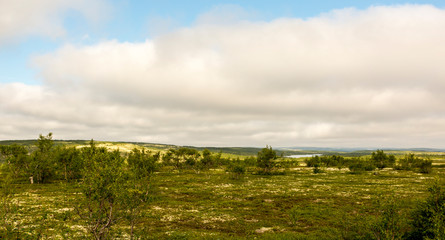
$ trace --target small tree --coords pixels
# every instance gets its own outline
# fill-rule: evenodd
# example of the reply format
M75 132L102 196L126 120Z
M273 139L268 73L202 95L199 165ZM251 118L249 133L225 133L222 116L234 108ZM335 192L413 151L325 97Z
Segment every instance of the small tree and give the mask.
M74 147L69 148L61 147L63 148L58 148L56 152L56 162L58 165L59 170L63 172L64 179L67 181L69 180L78 179L81 177L81 172L83 168L83 163L84 165L83 159L81 155L81 151L77 149Z
M432 172L432 160L427 160L425 159L421 161L417 166L419 168L419 172L422 173L427 174Z
M52 150L54 143L52 139L52 133L49 133L46 137L40 134L38 139L36 145L38 149L34 152L31 155L30 172L32 176L36 181L40 183L44 183L54 175L56 167L55 164L53 151Z
M423 159L420 158L411 153L405 155L404 158L400 159L398 164L396 165L395 165L394 169L399 170L413 170L417 169L422 173L431 173L432 171L432 162L431 160Z
M236 180L241 179L241 177L245 174L246 170L245 164L244 160L243 162L238 158L237 160L231 161L227 169L231 174L231 178Z
M277 152L273 150L271 146L266 146L266 148L263 148L259 153L258 151L257 160L257 165L260 169L261 167L261 172L265 174L270 174L275 165L275 164L274 160L277 158L276 153Z
M151 198L150 189L150 178L160 157L159 153L153 154L149 151L134 149L129 155L127 159L127 164L119 151L109 152L104 148L97 148L92 140L89 148L83 149L85 165L83 174L84 178L81 187L84 197L77 209L77 211L81 218L86 221L88 230L95 239L107 239L113 237L112 230L114 225L126 219L130 226L130 238L133 239L134 235L134 228L141 216L142 209L144 208Z
M12 173L14 178L17 178L23 174L29 172L29 163L30 163L27 149L25 147L15 144L7 146L0 146L0 159L4 160L6 164L6 166L5 166L8 171Z
M199 152L195 149L182 147L183 148L179 148L177 151L178 156L183 159L185 165L190 168L194 168L197 162L197 161L200 157L201 156Z
M410 239L432 239L436 240L445 239L445 189L444 185L436 181L428 190L430 194L426 200L420 204L414 214L413 231L411 234Z
M122 199L125 210L124 216L130 225L130 238L133 239L134 235L134 229L141 217L142 209L148 204L151 199L151 196L149 192L150 188L150 181L152 173L155 171L158 162L160 158L160 153L153 154L149 151L145 151L145 149L140 150L135 148L130 154L127 160L129 169L129 177L123 190Z
M204 149L202 153L202 157L200 162L201 168L201 169L206 170L210 169L214 164L214 160L212 155L210 151L208 149Z
M384 150L377 150L377 151L372 153L371 160L371 161L377 168L382 169L388 167L393 167L395 162L395 158L393 155L389 155L389 156L382 151Z
M408 153L410 154L406 154L403 158L398 161L398 164L393 167L397 170L412 170L412 169L418 160L418 156L417 158L413 153Z
M371 225L371 230L376 239L386 239L399 240L404 239L404 235L406 231L408 225L405 217L400 208L400 200L392 198L382 200L384 201L380 203L379 211L379 215Z
M147 151L144 149L140 150L136 148L135 147L129 155L127 160L130 170L135 173L135 175L139 177L140 178L148 179L153 172L154 172L157 167L157 164L160 158L160 153L153 154L149 151Z
M310 158L305 159L305 164L306 162L307 167L311 167L320 166L321 162L321 160L319 156L317 155L315 156L314 156Z
M51 132L46 136L42 136L44 135L40 134L36 144L38 148L39 151L43 153L44 151L45 153L50 151L54 145L54 141L52 139L52 134Z
M375 170L375 166L372 162L360 159L361 158L355 158L351 159L348 167L351 173L361 173L365 171L371 171Z
M77 210L78 213L82 219L86 220L88 231L92 234L95 239L105 239L110 237L110 231L119 218L119 213L122 209L121 198L125 190L124 186L128 178L124 168L124 162L118 151L113 152L109 152L104 148L95 148L92 143L92 147L84 152L92 154L85 154L90 157L85 159L84 178L81 187L84 198Z

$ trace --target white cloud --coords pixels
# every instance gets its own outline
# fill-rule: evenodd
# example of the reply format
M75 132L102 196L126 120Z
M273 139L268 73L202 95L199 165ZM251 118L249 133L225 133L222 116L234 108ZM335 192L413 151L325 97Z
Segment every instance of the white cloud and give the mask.
M96 21L103 17L109 9L108 5L102 0L78 0L74 1L66 0L41 0L37 1L21 0L0 0L0 44L24 37L30 35L35 35L56 38L64 36L66 32L63 25L63 19L68 11L74 11L78 12L91 21Z
M108 41L89 46L66 45L55 52L33 58L33 65L41 71L39 77L45 82L44 86L31 86L11 84L0 86L0 110L3 138L28 137L29 129L40 129L53 132L62 138L71 138L146 141L181 144L262 146L269 144L276 146L307 145L330 146L422 146L441 147L445 130L444 80L443 61L445 51L445 11L429 5L373 6L364 11L352 9L337 10L308 20L285 18L267 22L239 22L228 24L202 24L173 31L139 43Z

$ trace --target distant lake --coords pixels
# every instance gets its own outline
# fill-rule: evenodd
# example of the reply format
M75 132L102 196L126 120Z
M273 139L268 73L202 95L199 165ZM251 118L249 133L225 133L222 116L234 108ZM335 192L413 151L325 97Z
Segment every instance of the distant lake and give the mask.
M318 156L322 156L322 154L302 154L300 155L290 155L285 157L290 158L298 158L311 157Z

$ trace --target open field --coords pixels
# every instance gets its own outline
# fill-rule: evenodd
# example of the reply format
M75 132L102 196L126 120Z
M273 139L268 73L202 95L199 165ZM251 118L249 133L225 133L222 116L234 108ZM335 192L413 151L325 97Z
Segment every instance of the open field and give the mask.
M410 159L426 165L409 165L409 170L402 163L408 159L407 150L388 151L392 156L386 155L381 151L338 152L317 150L288 150L276 152L270 148L212 148L212 153L206 149L157 144L75 141L53 141L49 135L39 137L38 141L12 141L1 149L0 196L1 214L0 237L27 239L82 239L95 235L97 239L128 239L132 237L140 239L396 239L382 234L408 234L413 226L414 212L429 195L429 188L439 182L443 187L445 170L445 155L441 152L416 151ZM283 156L314 153L323 154L327 157L299 158L275 157L279 154ZM388 164L393 159L392 167L379 167L378 156L383 157ZM91 228L96 223L106 230L101 233ZM267 160L275 163L268 171ZM28 176L33 176L36 182L32 185ZM268 153L266 165L260 165ZM350 166L362 166L357 172ZM363 170L373 164L371 170ZM257 150L262 150L257 154L251 154Z
M285 170L285 174L266 176L247 173L239 179L232 179L230 174L222 169L214 169L204 172L164 169L154 174L151 181L153 198L148 208L143 210L144 218L136 225L136 233L148 239L236 239L240 238L257 239L358 239L361 234L365 234L367 226L373 223L380 213L380 206L385 199L395 198L402 214L408 214L418 202L426 197L427 189L434 178L444 178L445 168L434 168L433 174L422 174L409 171L395 171L387 169L375 173L350 174L347 169L326 169L326 173L314 174L311 168L301 166ZM54 239L83 239L86 234L83 223L76 214L75 208L77 199L80 195L76 184L55 181L48 184L14 184L14 194L13 201L18 208L18 212L10 217L19 230L31 235ZM129 229L123 224L116 227L113 231L120 237L127 238Z

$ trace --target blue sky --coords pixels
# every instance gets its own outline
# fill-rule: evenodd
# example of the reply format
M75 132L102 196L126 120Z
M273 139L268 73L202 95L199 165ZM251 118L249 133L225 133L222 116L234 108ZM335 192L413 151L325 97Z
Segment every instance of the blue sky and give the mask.
M445 1L210 1L44 0L37 2L17 0L0 2L0 134L0 139L35 138L39 133L54 132L56 138L143 141L190 145L237 146L281 146L402 147L441 147L445 133L445 118L441 95L444 89L442 60L445 20Z

